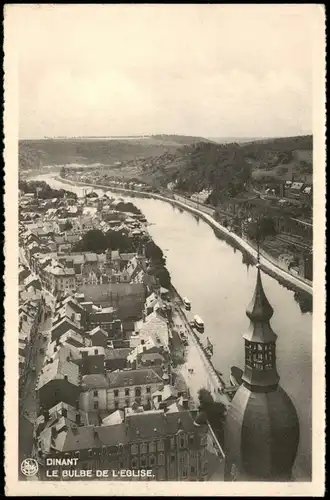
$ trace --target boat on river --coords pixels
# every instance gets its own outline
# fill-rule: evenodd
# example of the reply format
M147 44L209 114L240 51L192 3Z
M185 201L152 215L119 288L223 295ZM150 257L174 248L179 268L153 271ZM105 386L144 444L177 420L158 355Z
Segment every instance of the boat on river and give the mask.
M191 303L185 296L183 299L183 303L186 310L191 310Z
M201 333L205 332L204 331L204 321L197 315L195 315L194 318L194 324L197 330Z

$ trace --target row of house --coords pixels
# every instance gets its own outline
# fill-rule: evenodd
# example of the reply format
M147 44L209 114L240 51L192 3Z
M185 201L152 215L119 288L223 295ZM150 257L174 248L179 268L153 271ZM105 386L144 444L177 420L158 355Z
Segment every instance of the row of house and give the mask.
M116 348L109 342L107 332L99 325L90 330L88 316L90 312L81 294L68 296L58 302L54 313L51 340L46 353L44 366L38 377L36 389L40 410L34 429L34 457L38 460L42 475L51 470L46 461L52 458L78 458L74 475L79 477L79 471L88 469L95 473L98 469L117 470L125 468L137 471L144 468L153 470L153 479L164 480L206 480L208 476L207 457L207 438L209 430L205 418L189 411L189 391L181 379L173 375L171 371L166 320L160 313L162 306L161 297L154 294L145 302L144 319L135 323L134 331L126 348Z

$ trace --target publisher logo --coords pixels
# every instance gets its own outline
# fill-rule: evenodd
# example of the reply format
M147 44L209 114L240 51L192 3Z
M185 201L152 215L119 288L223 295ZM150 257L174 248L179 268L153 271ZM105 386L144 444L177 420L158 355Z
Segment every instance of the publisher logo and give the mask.
M30 477L36 475L38 471L38 463L35 459L29 458L25 459L21 462L21 471L25 476Z

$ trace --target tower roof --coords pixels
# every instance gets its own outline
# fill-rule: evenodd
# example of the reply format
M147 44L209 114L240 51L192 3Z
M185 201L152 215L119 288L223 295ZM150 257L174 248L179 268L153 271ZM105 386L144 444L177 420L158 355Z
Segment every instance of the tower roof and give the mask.
M299 441L299 422L296 410L290 398L279 385L275 392L261 393L254 393L242 384L237 391L229 408L226 420L225 433L225 451L226 455L225 480L231 480L231 468L237 469L238 480L248 480L246 479L285 481L290 480L292 468L296 457Z
M262 283L261 276L260 266L261 265L257 264L257 280L254 294L253 298L246 311L246 313L250 320L256 322L268 322L273 315L273 309L268 300L265 294Z

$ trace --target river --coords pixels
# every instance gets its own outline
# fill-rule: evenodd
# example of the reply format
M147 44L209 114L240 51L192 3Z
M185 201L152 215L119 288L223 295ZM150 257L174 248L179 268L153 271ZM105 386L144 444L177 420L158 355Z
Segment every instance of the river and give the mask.
M213 229L200 219L165 202L153 199L131 198L125 195L125 199L130 199L144 214L150 223L149 231L155 242L164 252L173 284L180 294L189 298L194 313L202 317L205 323L205 336L209 337L214 346L213 362L216 368L223 373L224 379L228 381L231 365L244 366L244 344L242 336L250 323L244 312L253 295L256 279L256 267L244 264L241 252L232 248L229 244L215 236ZM266 294L274 310L274 314L271 323L278 336L277 345L277 364L282 386L290 396L296 407L300 422L300 443L296 463L300 479L307 480L311 479L312 419L312 312L303 312L294 296L294 292L284 287L271 277L263 273L263 283ZM62 183L49 176L40 176L39 179L45 180L54 188L71 189L81 194L83 188Z

